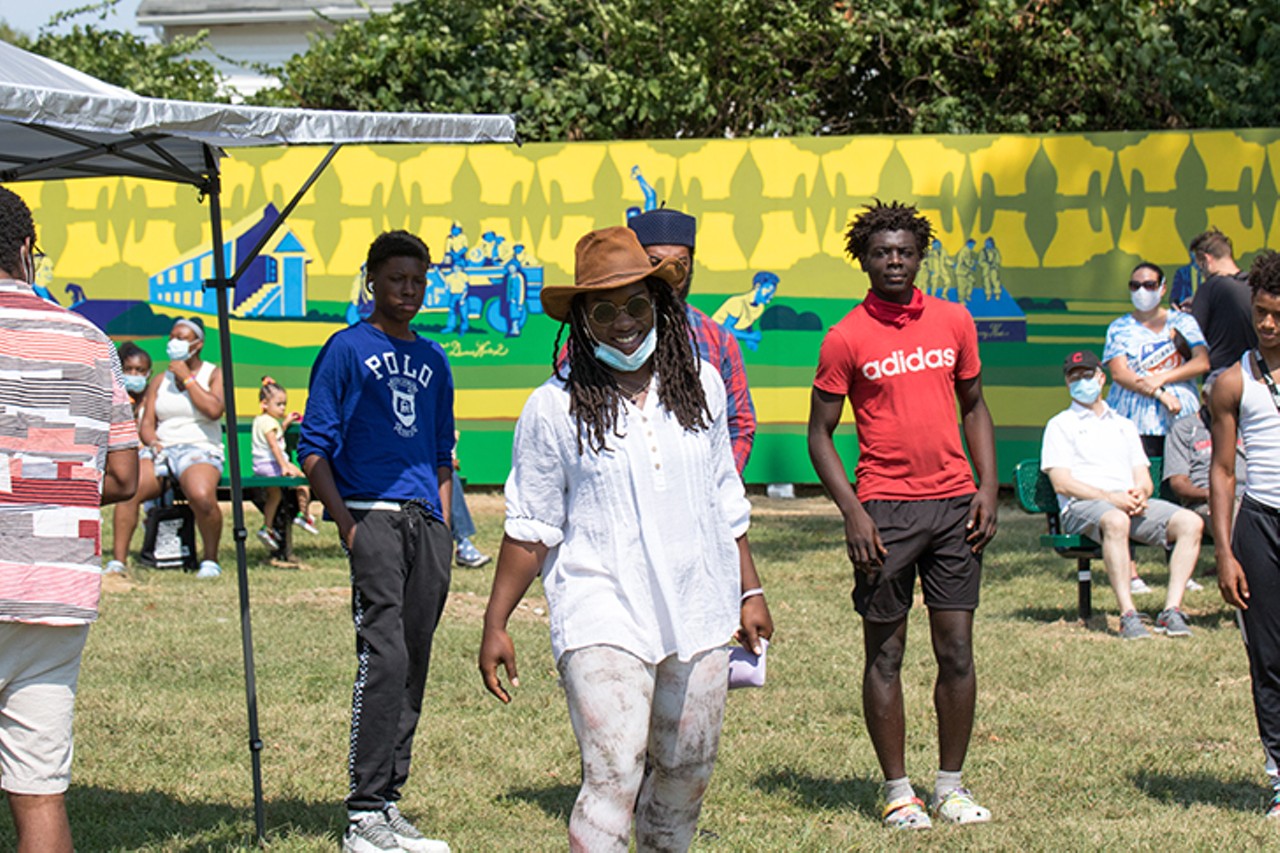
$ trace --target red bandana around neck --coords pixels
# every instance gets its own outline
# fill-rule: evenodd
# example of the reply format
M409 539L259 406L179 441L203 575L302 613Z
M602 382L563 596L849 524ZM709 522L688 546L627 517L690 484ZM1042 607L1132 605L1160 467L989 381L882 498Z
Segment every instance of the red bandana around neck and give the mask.
M880 297L873 291L869 290L863 304L870 315L878 321L901 328L910 322L919 318L923 314L924 302L923 293L917 288L913 288L912 297L906 305L890 302Z

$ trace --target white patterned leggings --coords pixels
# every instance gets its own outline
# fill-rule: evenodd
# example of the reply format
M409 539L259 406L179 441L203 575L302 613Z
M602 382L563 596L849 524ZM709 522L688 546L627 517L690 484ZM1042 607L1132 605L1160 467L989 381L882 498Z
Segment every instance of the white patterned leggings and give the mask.
M717 647L682 663L674 655L653 666L614 646L593 646L563 653L559 665L571 720L581 753L583 782L569 824L570 850L585 853L627 852L633 813L638 851L686 851L691 842L716 757L727 692L728 649ZM652 771L645 774L646 756Z

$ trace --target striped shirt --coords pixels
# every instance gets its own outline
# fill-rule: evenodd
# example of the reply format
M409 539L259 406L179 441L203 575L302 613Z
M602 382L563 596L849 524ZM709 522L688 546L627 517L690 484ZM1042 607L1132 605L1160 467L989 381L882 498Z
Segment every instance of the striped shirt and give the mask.
M28 284L0 279L0 543L0 620L56 625L85 624L96 620L100 589L101 543L101 491L107 452L137 447L137 434L129 398L122 384L120 362L109 337L85 318L38 297Z

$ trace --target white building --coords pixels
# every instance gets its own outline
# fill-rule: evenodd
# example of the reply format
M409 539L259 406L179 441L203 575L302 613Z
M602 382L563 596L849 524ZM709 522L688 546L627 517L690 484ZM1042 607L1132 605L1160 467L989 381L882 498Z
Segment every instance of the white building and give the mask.
M390 11L395 0L141 0L135 17L139 27L152 27L163 42L182 35L194 36L203 30L208 32L207 48L196 56L211 62L226 78L226 86L243 97L279 82L254 70L251 65L281 66L291 57L309 49L308 35L332 32L333 23L367 19L369 14Z

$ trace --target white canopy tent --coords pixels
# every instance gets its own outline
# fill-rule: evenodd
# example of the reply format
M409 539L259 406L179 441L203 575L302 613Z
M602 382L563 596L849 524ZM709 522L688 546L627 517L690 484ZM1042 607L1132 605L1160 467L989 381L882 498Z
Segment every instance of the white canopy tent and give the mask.
M134 177L194 185L209 202L215 276L204 285L216 289L223 374L231 488L254 799L257 839L263 841L264 821L259 737L238 442L234 440L236 418L228 291L345 143L475 143L516 141L515 117L504 115L463 115L318 111L182 102L143 97L0 41L0 183L92 177ZM266 145L329 145L330 150L250 254L229 277L224 263L219 162L226 148Z

